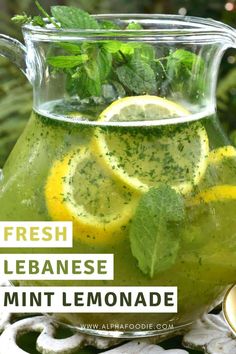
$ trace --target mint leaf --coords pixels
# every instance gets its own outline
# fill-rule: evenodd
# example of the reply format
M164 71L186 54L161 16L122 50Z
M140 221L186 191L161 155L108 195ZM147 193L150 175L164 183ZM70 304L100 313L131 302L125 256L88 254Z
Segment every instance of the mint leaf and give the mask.
M130 22L126 28L126 30L140 30L144 28L138 23L134 22Z
M167 63L167 70L168 74L171 78L171 79L180 75L182 75L186 78L190 76L192 72L193 67L195 64L196 60L198 60L198 58L194 53L181 49L180 49L171 53L168 58Z
M111 21L103 21L99 23L101 29L109 29L107 30L112 29L116 30L118 29L119 31L120 27L118 25Z
M119 82L115 81L111 81L111 83L117 94L117 97L122 98L120 97L125 97L126 93L125 89L124 88Z
M91 45L88 50L87 53L90 59L88 63L86 63L85 68L86 71L88 75L91 79L96 81L97 80L104 81L110 73L112 65L112 55L103 48L95 44L96 45Z
M151 64L151 63L155 61L156 57L156 55L155 48L151 45L150 45L143 43L138 50L135 51L135 55L139 57L147 62Z
M25 12L21 15L16 15L11 18L11 21L15 22L16 24L20 24L20 25L24 24L29 23L31 22L32 18L31 16L28 16Z
M93 79L88 76L86 71L83 70L80 75L75 84L77 89L77 93L81 99L91 97L91 96L96 97L100 96L102 91L102 85L101 81L97 76L96 80Z
M54 20L46 11L37 0L35 2L35 4L40 12L57 28L61 28L60 27Z
M69 93L76 92L87 98L90 93L101 94L103 84L113 86L114 81L120 92L124 95L124 89L126 95L143 94L151 94L163 96L172 96L181 100L183 97L192 101L198 100L200 95L205 95L205 72L207 68L203 59L190 51L182 49L175 50L166 55L166 50L162 53L152 45L147 43L116 40L110 36L111 40L94 42L84 41L82 43L60 42L54 45L56 49L60 48L70 55L49 56L48 62L52 67L60 69L67 73L67 88ZM52 6L49 15L37 0L35 4L43 16L28 16L24 13L11 18L14 22L22 24L27 23L37 26L46 26L47 22L43 17L47 18L57 29L65 28L69 29L94 30L98 29L109 30L123 29L130 30L141 30L142 26L136 22L131 22L125 27L111 21L103 20L98 21L86 12L76 7L60 6ZM81 83L81 77L85 77L86 74L88 77L85 82ZM58 54L65 53L57 50ZM48 53L52 53L51 46ZM87 81L88 87L84 87ZM79 88L79 83L83 90Z
M34 16L32 20L32 25L36 26L45 27L46 23L45 25L45 22L41 16Z
M62 56L48 57L47 59L47 63L54 67L59 68L72 68L84 63L88 60L88 56L85 54L81 54L83 55L71 56Z
M173 189L167 185L161 185L157 188L153 188L141 197L140 201L130 227L130 240L132 253L137 260L140 270L151 277L166 270L174 264L177 256L179 247L178 228L178 223L184 219L184 205L183 198Z
M70 67L67 63L67 68L72 68L73 71L67 71L67 89L70 94L77 94L81 98L87 98L93 96L97 97L101 95L102 91L102 85L107 83L107 79L111 71L112 67L112 54L105 50L102 44L92 43L87 42L82 45L81 52L85 53L77 56L71 56L59 57L63 59L72 58ZM79 67L74 70L73 67L78 65L72 65L77 63L75 58L82 58L84 59ZM63 70L63 60L59 62L54 61L50 63L59 68L59 64ZM70 47L66 45L65 48L74 50L77 48L70 48ZM73 57L75 61L73 63Z
M201 56L195 54L189 51L182 49L178 49L170 54L167 60L166 70L168 78L171 83L171 87L174 92L179 93L194 100L199 98L199 94L204 91L205 84L204 77L205 64Z
M70 53L76 54L81 53L81 47L80 45L67 42L59 42L57 45L61 48Z
M22 25L27 23L31 23L34 26L46 27L46 23L44 19L40 16L28 16L24 11L22 15L15 15L11 20L16 23ZM36 2L35 0L35 4L44 17L48 18L48 19L54 26L58 28L59 27L53 20L50 16L42 7L37 0Z
M96 59L99 70L101 80L104 81L110 73L112 68L112 57L111 53L110 53L103 48L100 48L100 50L98 52Z
M121 43L121 46L120 51L125 55L131 55L129 56L133 55L136 49L140 48L141 44L136 42L133 42L129 43Z
M108 41L104 41L103 44L103 48L107 51L112 54L116 53L121 49L122 43L120 41L110 40Z
M115 71L122 85L128 89L128 90L137 94L155 94L157 90L156 76L154 71L148 63L140 58L133 55L131 59L128 63L117 68Z
M75 7L61 6L52 6L51 8L51 12L54 18L60 23L63 28L76 29L98 29L99 25L97 21L91 16L86 12L80 9Z
M79 70L73 74L69 73L68 72L68 76L72 76L72 80L67 79L68 86L67 87L71 86L70 92L76 92L80 98L85 98L93 96L97 97L101 95L102 90L102 86L106 81L110 73L112 66L112 55L103 48L103 47L96 44L92 44L87 43L87 45L83 47L83 50L86 50L87 61L83 63Z

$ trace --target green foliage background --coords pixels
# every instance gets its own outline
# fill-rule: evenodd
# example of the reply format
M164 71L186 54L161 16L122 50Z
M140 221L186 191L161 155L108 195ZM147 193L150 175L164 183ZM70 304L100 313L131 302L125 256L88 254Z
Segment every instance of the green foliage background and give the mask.
M179 13L179 11L186 9L187 14L196 16L209 17L226 22L236 28L236 2L234 11L226 11L225 6L228 0L47 0L41 0L41 4L47 9L53 4L78 6L91 13L118 13L125 12L148 13ZM29 117L32 103L32 94L30 86L20 71L5 59L0 57L0 166L2 166L11 149L24 127L26 122ZM220 118L236 146L236 55L235 51L228 51L225 56L222 64L218 89L218 111ZM0 0L0 32L7 34L22 40L22 36L19 28L12 24L10 20L14 14L24 12L35 14L37 13L33 0Z

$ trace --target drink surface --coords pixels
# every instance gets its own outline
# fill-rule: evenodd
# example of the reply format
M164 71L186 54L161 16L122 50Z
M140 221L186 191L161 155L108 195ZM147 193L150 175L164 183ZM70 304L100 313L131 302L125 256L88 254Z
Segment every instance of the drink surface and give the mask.
M70 122L50 118L51 114L43 115L33 112L25 131L10 156L3 171L3 178L0 184L0 214L0 221L26 221L69 220L74 222L74 249L60 249L57 253L113 253L115 258L115 277L113 281L20 281L21 285L132 286L178 286L178 314L95 314L64 314L58 317L63 321L78 326L91 323L100 325L115 322L121 325L125 323L173 323L177 326L190 322L209 307L215 298L219 296L228 284L235 280L235 222L236 198L231 192L236 184L236 153L219 127L217 116L206 116L200 120L162 126L157 125L129 126L102 126L74 123L72 111ZM163 227L154 236L157 248L150 247L144 231L144 253L153 259L154 266L149 264L138 248L138 233L139 211L144 216L146 224L140 226L149 228L155 218L148 214L149 201L158 205L155 194L164 200L169 195L168 209L173 200L181 200L181 216L177 217L178 211L170 208L171 216L161 215L156 222ZM105 108L98 106L83 112L83 116L96 116ZM24 251L31 253L54 253L58 251L34 249ZM226 191L227 197L222 197L222 191ZM17 249L8 251L17 253Z

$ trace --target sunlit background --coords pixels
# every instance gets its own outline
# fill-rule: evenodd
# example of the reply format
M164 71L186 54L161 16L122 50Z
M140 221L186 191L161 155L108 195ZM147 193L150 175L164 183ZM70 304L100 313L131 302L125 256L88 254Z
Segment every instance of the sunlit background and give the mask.
M41 4L47 9L53 4L78 6L91 13L119 13L123 12L144 13L168 13L206 17L210 17L224 22L236 28L236 0L224 1L226 0L41 0ZM6 60L0 57L0 166L2 166L6 158L19 135L23 129L30 114L32 97L31 88L22 74L12 65ZM230 50L226 53L222 63L217 93L218 99L218 114L233 142L236 146L236 50ZM19 28L12 24L10 20L13 15L24 12L36 15L37 11L32 0L0 0L0 32L10 35L21 40L22 38Z

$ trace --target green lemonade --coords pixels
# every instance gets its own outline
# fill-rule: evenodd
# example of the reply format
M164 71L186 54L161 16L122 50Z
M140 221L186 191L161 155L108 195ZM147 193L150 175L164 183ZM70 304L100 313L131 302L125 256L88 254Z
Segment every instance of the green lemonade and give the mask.
M220 129L216 116L206 116L199 120L161 126L138 121L140 124L99 125L95 121L104 107L97 107L82 114L95 118L91 123L77 122L72 111L69 120L62 116L43 115L33 112L27 127L12 152L4 168L0 188L0 221L39 221L68 220L74 223L73 249L24 249L24 253L113 253L115 262L114 280L98 281L71 281L67 280L55 281L17 281L18 285L52 286L56 285L93 286L178 286L178 314L124 314L118 313L106 314L54 314L62 322L78 326L93 324L102 330L102 325L147 324L162 324L180 326L191 322L210 307L215 299L235 280L236 268L235 264L236 248L235 234L236 226L236 197L231 192L236 184L236 153ZM148 222L146 228L152 223L144 199L152 190L154 195L160 193L160 185L171 189L175 195L181 197L184 214L179 218L160 219L161 230L158 235L157 249L150 249L148 242L144 242L143 256L137 248L136 232L138 228L135 223L139 217L137 209L142 213ZM71 191L60 199L60 183L72 184ZM155 267L150 271L147 256L155 257ZM206 138L211 157L205 157L201 150L206 145ZM1 253L19 253L19 249L1 249ZM102 220L103 229L94 224L92 220ZM222 198L221 188L227 191L227 197ZM205 162L194 161L200 154ZM72 205L76 211L72 214L68 205ZM199 163L197 174L193 171ZM107 151L102 150L105 141Z

